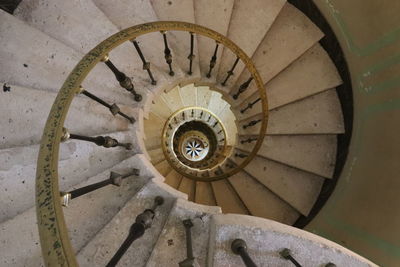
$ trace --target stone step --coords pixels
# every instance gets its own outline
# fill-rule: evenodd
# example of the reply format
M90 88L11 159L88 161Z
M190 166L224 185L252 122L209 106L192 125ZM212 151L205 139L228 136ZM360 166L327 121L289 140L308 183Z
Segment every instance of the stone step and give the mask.
M163 161L162 161L155 165L155 167L162 176L165 177L169 174L170 171L171 173L172 168L166 160L165 160Z
M194 86L194 84L188 84L188 85L181 87L179 87L179 93L181 97L183 106L188 107L197 106L197 87Z
M167 120L169 117L173 112L162 97L161 96L157 96L157 97L153 99L152 104L150 108L151 112L163 119Z
M234 0L220 1L206 0L194 1L195 20L196 24L204 26L209 28L225 36L227 35L229 25L234 2ZM206 77L209 71L210 61L215 51L216 43L211 39L201 36L197 36L200 68L201 72L201 77ZM211 82L215 82L222 56L223 46L219 45L217 53L217 61L211 73L211 77L206 79Z
M232 213L245 214L249 214L249 211L233 188L229 183L229 182L223 179L223 180L214 181L211 183L216 201L217 205L221 208L223 213Z
M306 171L328 178L332 178L335 167L336 158L337 140L336 135L267 135L264 139L263 144L257 154L257 155ZM238 147L245 151L250 151L248 144L239 144ZM241 136L245 139L251 136Z
M164 197L164 204L160 206L156 209L155 216L151 227L147 229L143 236L135 241L135 246L131 246L126 252L119 262L120 266L144 266L149 257L156 242L166 222L168 215L177 196L167 191L157 183L152 181L147 184L132 198L126 204L98 234L80 251L77 257L80 266L105 266L117 250L128 235L130 226L135 222L136 216L153 206L155 197L160 196Z
M283 70L290 64L298 58L322 38L323 34L316 25L300 11L288 3L286 3L270 29L258 47L256 52L252 55L252 59L264 83L265 84ZM242 94L237 102L241 103L240 99L245 99L256 91L256 87L254 82L252 82L246 92ZM239 78L231 93L235 93L239 85L249 78L248 72L243 72Z
M222 112L228 104L228 103L220 97L223 96L219 93L215 91L212 91L212 92L209 105L208 104L208 109L212 112L213 112L218 118Z
M290 225L292 225L297 220L300 215L296 210L272 192L262 184L246 173L242 171L228 178L228 180L245 204L252 216L262 217Z
M194 7L193 0L184 0L166 1L150 0L150 1L157 16L159 21L179 21L195 23ZM177 64L186 74L189 70L189 61L187 57L190 53L190 35L188 32L176 31L171 31L167 33L169 43L175 54L173 60L177 61ZM188 75L185 77L196 79L200 78L198 43L195 35L194 44L194 50L195 57L193 61L192 75Z
M207 108L209 105L212 94L212 91L208 89L210 88L206 86L198 86L197 89L197 106L205 108Z
M158 139L161 139L161 135L166 119L160 117L152 112L150 112L147 119L144 120L144 131L146 140L149 139L153 137L158 137Z
M208 250L209 234L209 222L212 215L221 213L220 207L213 207L196 204L181 199L177 199L175 204L169 215L164 227L159 237L146 266L150 267L155 266L178 266L178 263L186 259L186 233L183 221L188 219L192 220L193 226L191 230L193 254L199 266L206 266Z
M183 177L178 188L178 190L188 195L188 200L194 202L195 198L196 188L196 183L194 180Z
M179 86L176 86L175 88L171 90L167 93L162 93L160 96L165 102L168 106L172 112L174 112L180 109L184 106L183 103L182 98L180 94Z
M230 21L227 37L240 47L250 58L252 56L275 20L284 5L286 1L282 0L255 0L251 1L235 1ZM218 74L218 81L221 82L225 79L228 70L230 70L237 56L227 49L224 49L221 59ZM235 75L231 76L231 77L227 84L229 88L234 85L237 78L238 78L244 67L243 63L239 62L234 71Z
M147 151L150 157L151 161L152 164L154 165L164 160L164 158L165 158L163 153L162 148L155 148L157 149L149 150Z
M232 241L239 238L244 240L247 244L247 250L257 266L286 266L294 266L291 262L281 257L279 253L284 248L288 248L296 260L303 266L323 266L329 262L333 263L337 266L350 266L359 267L376 266L375 264L347 249L333 242L309 232L266 219L233 214L219 214L212 216L210 223L209 254L207 266L243 266L243 260L237 255L233 254L231 247ZM312 251L312 256L304 251L306 247L308 251ZM272 242L266 242L267 239Z
M341 109L340 102L334 88L306 98L282 107L270 111L267 132L268 134L273 135L277 134L281 135L296 134L339 134L344 133L343 115ZM257 120L261 118L261 114L239 121L239 135L253 135L258 134L261 126L261 122L244 130L242 126L253 120Z
M172 187L173 188L178 189L179 186L183 178L181 174L177 173L174 169L172 169L165 178L165 183Z
M86 195L82 196L75 200L72 200L68 208L64 208L64 212L69 232L74 249L78 251L100 230L105 226L108 222L124 205L152 175L151 171L143 161L143 155L137 154L111 167L112 170L122 174L126 173L134 168L140 169L140 177L133 176L124 180L121 187L109 186L103 188ZM37 226L36 211L36 207L32 207L20 214L0 224L0 234L2 241L0 244L0 248L3 254L2 258L2 264L16 266L40 266L43 264ZM77 188L109 178L110 172L110 168L81 182L68 189Z
M40 149L36 146L18 147L0 150L0 158L7 158L7 168L2 166L0 173L0 185L3 191L0 195L0 222L11 218L35 205L34 197L35 179L37 151ZM132 156L138 152L135 148L131 151L121 148L109 148L99 147L91 143L77 140L70 140L61 144L60 149L61 160L58 165L58 172L60 187L63 191L78 183L110 168L119 162ZM134 139L132 132L116 132L109 135L123 142L127 142ZM28 155L33 156L33 158L27 158ZM16 160L20 159L25 159L21 162Z
M306 217L308 215L319 195L324 179L324 178L313 174L296 169L280 163L257 156L245 167L245 171L257 180Z
M335 66L327 54L319 44L316 44L288 67L264 86L267 88L268 106L269 109L274 109L319 93L329 89L334 88L342 83ZM261 107L261 100L244 113L236 113L240 119L260 113ZM260 97L257 91L234 109L239 111L247 107L248 103L252 102Z
M23 146L37 144L40 142L47 116L56 97L56 93L28 88L9 84L10 92L4 92L0 100L0 109L4 115L0 119L0 124L8 127L2 127L0 131L0 135L3 141L0 146L1 149L17 146ZM129 121L119 115L113 116L109 109L82 95L82 97L76 97L73 101L66 119L65 126L73 133L77 133L90 136L97 135L136 128L136 125L132 125ZM121 111L130 116L137 118L137 110L131 107L119 105ZM29 131L23 131L24 128L29 129Z
M216 202L211 184L210 182L201 182L197 181L196 183L195 202L203 205L216 206Z
M0 42L0 59L0 81L6 83L12 84L24 87L49 91L58 92L68 75L83 56L84 55L35 28L28 25L24 22L0 10L0 34L2 38ZM109 102L121 104L125 104L137 107L142 106L145 101L151 87L146 86L136 86L137 92L143 95L143 100L138 103L133 100L133 95L120 87L111 71L106 69L106 67L103 63L99 63L93 69L83 83L83 87L87 89L99 97ZM29 42L30 49L25 48ZM16 32L21 33L16 36ZM134 84L137 84L134 79Z

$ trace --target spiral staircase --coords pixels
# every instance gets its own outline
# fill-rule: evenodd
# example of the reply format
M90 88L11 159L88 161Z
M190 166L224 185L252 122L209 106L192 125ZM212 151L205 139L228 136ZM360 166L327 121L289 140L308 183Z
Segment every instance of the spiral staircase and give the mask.
M76 1L26 1L21 2L12 15L0 10L0 78L2 83L1 150L1 211L0 246L2 266L99 266L106 265L123 242L135 220L147 226L143 236L135 241L119 260L119 266L175 266L190 259L192 266L238 266L250 256L258 266L291 266L296 262L309 266L376 266L371 262L335 243L291 226L317 209L325 180L334 178L338 149L337 136L345 132L342 107L335 88L343 83L335 65L319 42L325 34L297 8L283 0L253 1L185 1L181 0L161 1L94 0ZM246 256L230 248L232 240L240 238L247 242ZM138 214L153 214L146 220L138 220ZM192 223L191 228L184 224L186 219ZM153 205L158 196L164 200ZM193 255L185 254L193 246ZM35 168L37 174L35 199ZM186 242L191 233L192 242Z

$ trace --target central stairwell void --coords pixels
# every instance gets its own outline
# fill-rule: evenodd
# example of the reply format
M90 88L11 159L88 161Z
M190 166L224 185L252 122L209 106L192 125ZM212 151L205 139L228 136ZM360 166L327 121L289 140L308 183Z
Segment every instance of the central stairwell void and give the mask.
M3 104L15 102L36 111L29 122L22 123L6 133L4 148L18 154L16 147L26 156L39 151L36 172L36 207L32 198L15 197L33 194L33 182L21 189L7 179L7 196L17 200L2 206L2 250L6 265L87 266L294 266L375 266L371 262L332 242L292 226L317 209L326 179L333 179L336 165L337 136L345 132L342 108L336 89L343 82L333 62L318 41L324 36L320 29L298 9L282 0L254 1L118 1L87 0L79 2L58 0L53 3L22 1L13 15L0 11L1 57L14 63L0 72L4 88L11 88L12 95L2 98ZM27 236L20 252L12 248L16 243L14 235L22 224ZM37 121L44 122L45 109L39 110L35 106L52 103L41 140ZM31 162L19 170L9 169L7 175L32 173ZM24 47L30 41L34 54ZM84 28L80 22L83 17L87 18ZM37 225L33 223L36 208ZM86 36L80 31L88 27ZM26 126L30 127L30 132L22 131ZM255 10L251 17L246 10Z

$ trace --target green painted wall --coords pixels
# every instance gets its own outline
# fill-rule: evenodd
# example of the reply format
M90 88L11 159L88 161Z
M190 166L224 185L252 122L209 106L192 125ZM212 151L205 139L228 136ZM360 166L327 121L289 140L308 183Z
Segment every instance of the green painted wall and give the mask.
M382 266L400 266L400 0L313 0L329 22L340 42L350 69L354 94L354 123L349 155L336 189L325 206L314 220L308 225L306 229L343 245Z

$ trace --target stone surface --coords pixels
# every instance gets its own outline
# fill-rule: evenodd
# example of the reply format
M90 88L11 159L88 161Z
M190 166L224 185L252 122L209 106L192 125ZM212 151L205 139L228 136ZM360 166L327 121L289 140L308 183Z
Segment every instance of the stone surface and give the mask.
M172 170L172 166L171 168L169 164L165 159L164 161L162 161L155 165L155 167L161 175L165 177L166 175L167 177L168 173Z
M165 183L172 187L176 189L178 188L180 184L182 179L183 179L182 175L178 173L173 169L172 169L165 178Z
M108 148L99 147L91 143L77 140L71 140L61 145L60 153L65 156L59 161L58 170L60 188L64 190L79 183L83 180L102 172L110 168L119 162L135 154L135 150L129 151L122 148ZM35 196L34 191L36 164L36 155L34 160L30 160L26 162L14 163L9 169L0 171L0 186L2 189L0 196L0 222L11 218L35 205ZM132 138L129 132L118 132L111 135L113 137L123 141ZM25 148L14 148L2 152L11 155L26 152ZM30 146L28 149L37 149Z
M191 229L193 253L200 267L201 266L206 266L209 237L209 220L211 215L221 213L220 208L200 205L189 202L179 199L177 199L176 203L169 215L166 224L159 237L152 253L146 266L177 266L179 262L183 261L186 257L186 238L185 229L182 222L183 220L190 219L194 225Z
M336 135L267 135L264 140L263 144L257 154L262 156L285 164L297 168L328 178L332 178L335 166L336 158L336 153L337 139ZM238 147L245 151L250 151L248 144L239 144ZM241 138L249 138L244 136Z
M281 199L267 188L249 175L244 172L240 172L228 178L228 180L248 208L252 216L262 217L290 225L292 225L297 220L300 215L297 211L283 200Z
M178 190L188 195L188 200L190 201L194 201L195 197L196 187L196 182L193 180L183 177L181 182L180 182Z
M182 99L180 93L179 87L175 87L175 88L167 93L161 94L161 98L163 98L165 102L168 106L172 112L174 112L183 107L183 104Z
M179 92L181 96L182 100L183 106L187 107L190 106L197 106L197 87L194 86L194 84L188 84L188 85L181 87L179 87Z
M157 186L157 184L150 182L137 193L118 213L80 252L77 258L81 266L104 266L111 258L120 246L128 234L130 226L134 223L136 216L143 212L144 210L152 207L156 196L160 196L164 197L164 204L157 208L154 221L151 228L147 229L143 237L135 241L122 258L119 264L123 266L129 265L134 266L144 266L151 253L151 251L165 223L172 205L175 200L175 196L168 193Z
M195 23L207 27L225 36L227 35L229 25L234 2L234 0L221 1L205 0L194 0L195 19ZM210 60L214 53L216 44L213 40L202 36L197 36L201 76L205 78L209 71ZM210 81L215 81L218 71L222 56L223 46L219 45L217 53L217 61L211 73Z
M216 201L217 205L222 209L223 213L232 213L245 214L249 214L247 209L237 194L232 186L225 180L219 180L211 183Z
M210 102L212 91L210 91L208 87L204 86L200 86L198 87L197 88L197 106L207 108Z
M195 202L203 205L216 206L216 203L212 187L211 188L211 183L207 182L196 182Z
M151 162L154 164L156 164L164 160L164 155L162 149L163 148L156 148L158 149L149 150L148 153L151 159Z
M285 2L284 0L249 0L245 1L235 1L229 26L227 37L235 43L251 58L264 36L271 27L282 8ZM226 49L224 49L222 56L222 60L219 67L218 77L218 81L222 81L225 79L226 73L232 66L236 58L234 54ZM227 84L230 88L232 86L244 67L244 64L240 62L237 66L235 70L236 75L232 76Z
M264 83L266 83L299 57L316 43L323 37L323 33L301 12L290 4L286 3L270 29L258 46L257 51L253 54L252 59ZM256 89L255 83L252 83L246 92L241 95L242 99L245 99L253 93ZM245 71L239 78L237 82L236 87L248 78L248 76Z
M208 266L243 266L241 258L233 253L231 249L231 243L234 239L239 238L245 240L248 248L248 252L254 261L259 266L294 266L291 262L280 257L279 252L284 248L289 248L295 259L303 266L324 266L331 261L337 266L352 266L356 267L377 266L377 265L341 246L328 240L302 230L265 219L247 216L230 214L228 215L216 215L212 216L211 222Z
M322 177L306 172L257 156L245 167L245 171L255 178L278 196L284 200L302 214L307 216L314 204L320 192L322 184L324 180Z
M153 101L150 109L152 113L153 113L160 117L165 119L166 120L173 112L165 102L164 99L159 96L157 96Z
M217 92L213 91L212 92L209 105L208 104L208 109L214 113L218 118L222 112L228 104L225 100L221 99L221 94Z

